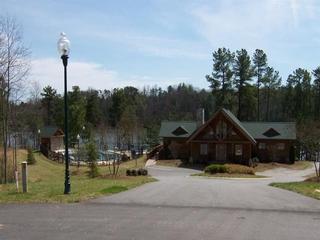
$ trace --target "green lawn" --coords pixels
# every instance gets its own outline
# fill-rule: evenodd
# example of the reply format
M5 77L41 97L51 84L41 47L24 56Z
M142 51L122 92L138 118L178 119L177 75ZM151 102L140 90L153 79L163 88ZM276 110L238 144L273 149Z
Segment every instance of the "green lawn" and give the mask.
M63 195L64 185L64 165L49 160L39 153L35 153L37 164L28 166L28 193L21 193L21 181L20 184L20 192L16 191L15 184L0 185L0 203L9 202L77 202L104 195L108 195L126 190L154 180L153 178L146 176L129 177L125 176L126 169L135 167L135 161L131 161L121 164L119 175L115 180L110 176L108 166L100 167L99 168L101 175L100 177L92 179L86 175L87 167L81 167L78 172L76 167L72 166L70 170L71 174L71 194L67 195ZM26 151L19 151L19 159L21 161L26 159ZM141 157L138 161L138 167L144 166L145 159Z
M279 183L272 183L269 185L276 187L288 190L295 192L320 200L320 182L310 181L305 181L303 182L299 182Z

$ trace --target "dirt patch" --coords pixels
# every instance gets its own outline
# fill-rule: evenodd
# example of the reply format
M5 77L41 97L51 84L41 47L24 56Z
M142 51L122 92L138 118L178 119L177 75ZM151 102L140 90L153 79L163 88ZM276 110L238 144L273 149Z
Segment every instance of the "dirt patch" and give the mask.
M255 172L261 172L277 168L284 168L294 170L302 170L312 167L312 162L306 161L297 161L293 164L288 164L272 162L270 163L259 163L257 167L254 168Z

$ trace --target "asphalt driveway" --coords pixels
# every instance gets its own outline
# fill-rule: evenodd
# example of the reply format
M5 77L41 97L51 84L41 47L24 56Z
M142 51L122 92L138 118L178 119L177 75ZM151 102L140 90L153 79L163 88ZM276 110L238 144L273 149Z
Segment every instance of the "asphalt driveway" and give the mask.
M150 173L159 180L125 192L87 202L74 204L6 204L0 205L0 239L11 240L27 239L27 240L106 239L172 240L183 239L253 240L282 240L286 239L295 240L307 239L312 240L318 240L320 235L319 227L320 221L320 201L309 198L287 191L267 186L272 181L284 181L302 178L309 170L299 172L282 169L265 172L271 178L265 179L230 180L190 177L194 170L153 166L149 168Z
M158 166L152 166L148 168L151 175L160 181L147 184L141 187L114 195L93 200L96 203L123 204L157 206L194 207L209 207L230 209L261 210L298 211L308 211L313 212L318 210L320 214L320 201L292 192L268 186L270 182L302 181L303 177L311 173L314 169L300 170L292 170L281 168L271 170L261 173L269 178L237 179L217 179L202 177L192 177L190 175L199 171L187 169Z

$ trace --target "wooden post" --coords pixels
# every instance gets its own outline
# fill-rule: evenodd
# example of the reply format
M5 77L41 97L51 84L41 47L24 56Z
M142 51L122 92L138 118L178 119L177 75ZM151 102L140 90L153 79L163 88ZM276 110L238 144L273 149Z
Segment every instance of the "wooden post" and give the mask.
M22 169L22 188L24 193L26 193L28 191L27 180L27 162L25 161L21 163Z

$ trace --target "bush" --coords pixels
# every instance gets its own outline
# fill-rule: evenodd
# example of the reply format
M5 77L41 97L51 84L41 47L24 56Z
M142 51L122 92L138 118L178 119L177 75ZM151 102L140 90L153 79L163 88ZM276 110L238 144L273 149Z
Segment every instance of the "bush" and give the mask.
M33 152L31 148L28 148L27 151L28 152L27 155L27 163L28 165L32 165L36 163L36 162Z
M100 175L99 174L99 173L97 165L97 161L98 155L96 147L94 143L93 142L89 142L86 146L87 154L87 158L89 165L89 169L88 173L89 177L94 178Z
M141 169L136 170L138 169L133 169L129 170L131 169L126 170L126 175L129 176L144 176L148 175L148 173L147 169L139 168Z
M148 173L147 169L140 169L141 173L141 175L145 176L149 174Z
M227 167L226 169L225 165L219 164L212 164L208 166L203 170L207 173L213 174L220 173L226 173L227 171Z
M226 165L220 164L212 164L208 166L204 169L205 173L214 174L220 173L239 174L245 174L254 175L254 171L253 168L242 165L236 164L224 164Z
M259 161L260 160L256 157L249 159L248 164L249 167L256 167L258 165Z
M137 171L138 170L134 169L132 170L131 171L131 175L133 176L137 176Z
M126 161L130 160L130 157L125 154L122 154L121 157L121 161L125 162Z
M226 164L225 166L227 170L227 173L232 174L245 174L254 175L255 173L254 174L254 169L250 167L242 165L236 164Z

